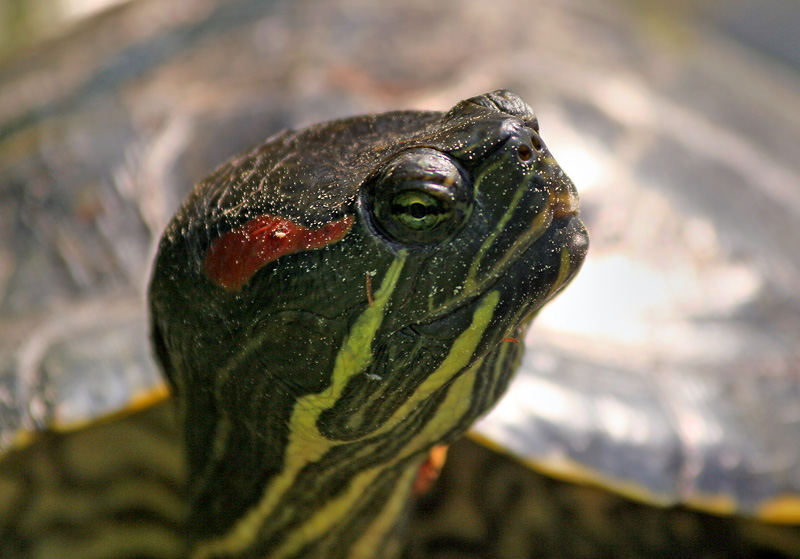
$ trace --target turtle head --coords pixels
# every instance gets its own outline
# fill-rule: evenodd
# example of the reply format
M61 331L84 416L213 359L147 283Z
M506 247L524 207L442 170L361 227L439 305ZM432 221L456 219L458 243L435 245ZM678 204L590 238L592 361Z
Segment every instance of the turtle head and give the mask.
M523 329L527 319L573 277L584 258L588 237L579 217L576 190L544 146L532 110L513 93L498 91L463 101L447 112L399 112L346 119L277 135L257 149L222 166L196 188L163 235L150 286L153 332L157 355L182 404L193 493L195 525L204 526L201 539L235 530L236 519L257 510L258 537L282 541L293 515L333 500L355 518L373 515L400 490L408 492L414 469L432 445L455 438L498 399L519 359ZM341 491L360 486L367 496L357 499ZM261 556L269 549L235 540Z
M572 279L583 261L588 245L586 231L578 216L578 195L573 183L558 166L539 135L538 122L531 108L515 95L503 89L461 102L442 117L436 131L410 141L379 166L360 191L359 214L373 238L406 259L404 275L397 292L390 321L395 329L412 324L437 336L456 335L470 324L471 309L490 293L497 293L498 301L484 343L490 346L513 334L521 323Z

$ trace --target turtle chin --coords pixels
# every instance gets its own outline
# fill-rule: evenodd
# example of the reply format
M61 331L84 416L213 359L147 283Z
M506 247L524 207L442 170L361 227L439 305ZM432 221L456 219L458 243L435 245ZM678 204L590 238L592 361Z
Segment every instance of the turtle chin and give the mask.
M557 282L552 286L550 297L556 294L572 280L580 269L583 263L589 248L589 239L587 229L576 213L554 218L551 228L555 231L556 241L562 243L562 251L566 251L567 257L562 257L566 262L566 268L562 270Z
M529 300L522 304L517 330L525 330L540 308L564 289L577 274L583 263L588 250L589 242L587 229L576 212L554 218L547 232L524 253L508 273L512 278L510 289L506 292L511 298L516 290Z

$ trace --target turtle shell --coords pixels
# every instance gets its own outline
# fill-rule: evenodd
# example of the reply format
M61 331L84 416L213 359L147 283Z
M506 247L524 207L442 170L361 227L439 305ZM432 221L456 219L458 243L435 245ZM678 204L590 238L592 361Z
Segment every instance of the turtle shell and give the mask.
M158 3L131 3L3 64L0 122L0 449L14 448L44 428L67 429L162 398L165 391L150 357L141 295L157 236L189 188L216 164L278 130L347 114L398 107L445 108L452 99L474 94L474 75L491 84L508 85L534 104L548 131L549 144L581 191L585 219L593 232L593 252L572 289L540 314L532 330L523 367L506 400L476 428L482 441L524 460L524 464L564 479L588 481L655 504L682 504L725 515L742 515L792 525L800 524L800 375L798 369L800 252L794 247L800 235L800 164L795 156L800 108L796 71L759 41L740 6L722 14L709 9L692 19L649 18L609 0L589 7L558 1L532 15L524 1L504 3L511 18L404 3L405 21L395 5L365 15L373 25L354 28L347 6L322 3L305 12L303 1L283 11L268 3L239 0L161 12ZM382 57L377 36L410 46ZM144 17L158 22L144 30L128 24ZM487 38L453 50L465 35ZM780 552L796 556L797 545L785 544ZM617 526L620 543L633 530Z

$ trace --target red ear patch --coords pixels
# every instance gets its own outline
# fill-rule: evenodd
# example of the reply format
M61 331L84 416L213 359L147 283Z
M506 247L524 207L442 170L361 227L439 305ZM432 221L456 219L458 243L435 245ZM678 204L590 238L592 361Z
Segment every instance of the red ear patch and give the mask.
M230 231L213 242L204 261L204 270L207 276L213 283L230 290L238 290L247 282L258 269L284 255L323 247L340 240L349 230L354 222L351 215L314 229L297 224L285 218L268 215L264 215L250 221L240 228Z

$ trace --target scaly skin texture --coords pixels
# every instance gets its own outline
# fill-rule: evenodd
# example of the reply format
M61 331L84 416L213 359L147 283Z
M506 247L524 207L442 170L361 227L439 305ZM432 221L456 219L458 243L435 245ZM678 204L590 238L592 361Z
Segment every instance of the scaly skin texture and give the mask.
M521 353L521 344L502 340L521 337L528 317L574 276L586 252L586 234L577 212L576 190L543 145L532 110L513 94L500 90L459 103L447 113L400 112L342 120L276 136L261 147L226 164L198 186L167 229L161 242L150 288L153 332L157 355L179 399L188 456L193 557L350 558L393 555L416 471L432 445L452 441L500 397Z

